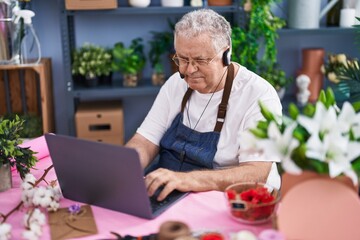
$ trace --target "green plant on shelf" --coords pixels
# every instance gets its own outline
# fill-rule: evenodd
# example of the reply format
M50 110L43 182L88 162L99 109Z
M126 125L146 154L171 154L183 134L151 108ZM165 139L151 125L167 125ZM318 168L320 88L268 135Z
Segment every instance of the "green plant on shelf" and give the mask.
M150 32L152 36L152 37L149 42L150 47L149 54L149 59L153 68L155 73L160 73L164 72L164 68L162 62L161 63L161 58L165 53L170 54L174 53L174 49L173 44L174 41L173 36L173 32L171 31L164 31L160 32L152 31ZM169 28L170 27L173 31L174 27L174 24L170 21L168 21Z
M123 74L137 74L141 72L144 67L146 62L146 58L144 52L144 47L142 38L137 38L132 40L130 46L126 47L122 42L119 42L114 45L113 52L113 58L112 67L113 71L117 71Z
M286 78L285 73L277 63L277 55L276 40L278 36L277 30L285 26L285 21L278 17L274 16L271 10L271 5L277 2L279 0L260 0L258 1L251 1L251 9L247 9L247 21L245 26L237 26L233 27L232 36L232 59L237 62L246 67L250 70L256 72L265 79L267 80L277 89L284 87L293 80L290 78ZM248 1L243 0L244 4Z
M280 69L279 65L277 64L268 64L264 61L260 61L259 64L258 69L259 75L263 77L265 79L278 91L286 87L293 81L293 77L287 77L284 71Z
M79 75L89 79L104 76L109 76L112 71L112 57L111 50L106 48L88 43L86 43L81 47L73 51L72 56L72 75Z

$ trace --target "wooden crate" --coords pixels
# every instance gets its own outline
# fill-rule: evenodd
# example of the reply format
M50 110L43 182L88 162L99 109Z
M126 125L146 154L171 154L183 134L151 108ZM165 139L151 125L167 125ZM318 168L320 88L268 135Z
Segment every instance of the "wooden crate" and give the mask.
M43 58L39 64L25 65L27 66L17 65L0 65L0 116L4 115L7 113L29 113L41 116L42 122L43 133L54 132L55 130L53 104L51 64L51 58ZM23 79L21 76L23 73Z
M91 10L110 9L114 9L118 7L118 3L117 0L65 0L65 6L67 10Z

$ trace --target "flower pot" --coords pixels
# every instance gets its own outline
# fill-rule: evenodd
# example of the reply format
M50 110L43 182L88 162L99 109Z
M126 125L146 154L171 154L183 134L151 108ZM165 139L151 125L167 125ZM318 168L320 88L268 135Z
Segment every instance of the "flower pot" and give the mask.
M110 75L105 76L103 75L99 77L99 81L101 85L111 85L112 83L112 73L108 74Z
M163 73L153 73L152 76L152 84L155 86L160 86L164 84L165 80L165 74Z
M211 6L223 6L232 5L232 0L208 0L208 5Z
M147 7L149 6L151 1L149 0L129 0L129 5L133 7Z
M287 173L282 174L282 178L281 193L283 197L287 194L290 189L299 184L306 181L313 179L332 179L327 175L323 174L319 174L315 172L307 171L303 171L300 175L295 175ZM354 186L350 178L349 178L345 176L339 176L333 179L333 180L343 184L345 185L356 192L357 192L358 186Z
M164 7L182 7L184 4L184 0L161 0L161 5Z
M310 83L308 88L310 92L309 100L310 102L314 102L318 99L319 95L320 92L323 86L323 81L324 77L322 72L321 71L321 66L323 65L325 52L323 48L304 48L306 49L302 49L302 67L298 72L298 76L302 74L307 75L310 79Z
M277 227L279 231L285 235L285 239L339 239L358 239L353 236L360 236L360 230L359 226L360 218L360 203L358 194L351 189L335 179L329 178L315 178L304 181L295 186L282 197L281 204L277 213Z
M138 75L136 74L123 74L123 86L126 87L136 87L138 83Z
M89 78L91 77L85 77L84 82L85 80L85 86L91 88L98 86L99 82L99 78L97 77Z
M6 191L12 187L12 180L11 169L9 164L5 164L0 166L0 192Z

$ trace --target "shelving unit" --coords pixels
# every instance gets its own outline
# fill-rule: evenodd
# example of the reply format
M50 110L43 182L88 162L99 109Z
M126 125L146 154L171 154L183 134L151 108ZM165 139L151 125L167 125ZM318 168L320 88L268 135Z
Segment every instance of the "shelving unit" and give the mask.
M100 19L104 18L119 21L123 20L127 17L132 18L136 17L139 22L139 29L142 22L151 21L161 15L162 21L167 17L180 17L187 12L200 8L191 6L177 7L161 7L156 1L152 2L152 6L144 8L137 8L126 6L120 3L118 9L108 10L84 10L70 11L65 9L65 5L63 0L58 0L61 4L61 32L63 56L63 63L66 86L66 93L67 115L66 117L70 127L70 132L66 134L75 135L75 130L74 117L76 110L77 104L84 101L96 101L119 100L123 102L125 121L125 139L127 140L132 136L150 108L153 101L161 87L151 85L150 75L145 73L144 77L138 87L132 88L123 87L120 78L115 76L111 85L103 85L93 88L89 88L76 84L71 75L71 51L81 44L76 42L76 33L80 28L77 19L81 18L90 20L94 18ZM239 24L242 20L242 8L239 7L239 1L235 0L232 6L216 7L208 7L224 15L231 19L229 21ZM158 29L156 25L151 29L146 29L147 32L154 31L163 31L163 29ZM112 45L117 41L121 41L125 40L114 37L113 42L109 43ZM93 32L97 31L101 27L93 27ZM114 26L114 22L109 26ZM136 111L133 107L136 106Z
M166 18L171 17L175 19L192 10L198 8L188 6L180 7L160 7L160 0L152 1L152 5L146 8L133 8L121 3L121 0L118 8L113 10L96 10L66 11L63 0L58 0L61 7L60 18L62 49L62 62L65 86L65 98L62 102L67 105L66 113L58 121L69 126L69 131L60 133L71 135L75 134L74 114L78 103L84 101L95 101L122 100L124 109L125 141L129 139L136 130L150 108L160 88L151 84L149 73L145 73L140 85L135 88L123 88L119 77L115 75L114 83L110 86L101 86L94 88L86 88L75 84L71 75L71 59L70 54L71 50L78 46L85 40L96 39L101 45L112 45L118 41L126 41L137 35L147 36L150 31L163 31L166 24ZM322 47L328 52L341 52L356 57L360 56L355 49L355 37L357 33L354 28L322 27L318 29L279 29L279 37L277 41L278 59L280 66L284 69L288 76L296 76L296 72L301 66L301 49L309 47ZM245 16L238 0L234 0L233 5L225 7L209 7L226 16L234 24L241 25L245 20ZM288 87L285 100L292 99L296 91L294 84ZM125 34L120 34L123 29L127 30ZM133 24L127 27L127 23ZM82 34L77 35L78 31Z

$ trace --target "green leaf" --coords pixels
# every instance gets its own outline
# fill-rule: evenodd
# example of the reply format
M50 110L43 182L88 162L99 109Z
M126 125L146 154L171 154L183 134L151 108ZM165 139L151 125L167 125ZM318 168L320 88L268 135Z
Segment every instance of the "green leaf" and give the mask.
M289 116L292 118L290 119L296 120L299 114L299 110L297 106L295 105L297 104L291 103L290 103L288 108Z

